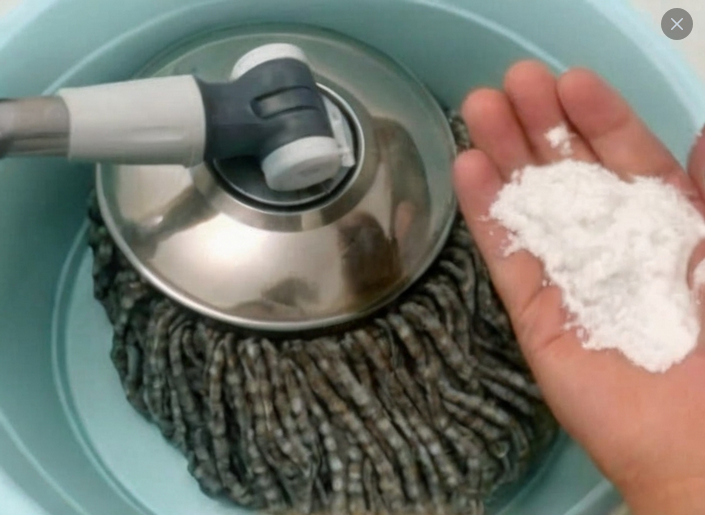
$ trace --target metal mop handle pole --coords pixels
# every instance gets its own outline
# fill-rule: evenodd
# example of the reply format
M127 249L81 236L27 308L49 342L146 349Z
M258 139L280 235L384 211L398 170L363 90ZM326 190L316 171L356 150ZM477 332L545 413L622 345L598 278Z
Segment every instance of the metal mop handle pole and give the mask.
M241 58L236 65L230 81L223 83L207 83L189 75L153 78L60 90L55 97L6 100L0 102L0 156L54 155L80 161L146 165L155 164L176 164L194 166L206 161L229 159L238 156L252 156L258 158L268 186L274 190L289 191L307 188L333 178L343 165L352 166L353 157L341 128L342 118L329 111L304 54L299 48L286 44L272 44L255 49Z
M15 156L67 156L69 147L70 119L68 108L60 97L35 97L22 99L0 100L0 158Z

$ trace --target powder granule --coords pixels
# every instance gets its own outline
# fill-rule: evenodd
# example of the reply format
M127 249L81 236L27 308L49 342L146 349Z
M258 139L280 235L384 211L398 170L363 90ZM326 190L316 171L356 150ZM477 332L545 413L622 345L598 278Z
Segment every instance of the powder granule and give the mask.
M705 237L705 221L678 190L655 178L636 178L628 184L600 165L568 160L541 167L530 166L514 174L512 181L503 188L489 213L511 232L508 253L524 249L542 260L549 281L561 289L565 306L571 317L570 327L577 327L585 349L617 349L635 364L651 372L662 372L684 359L695 346L700 327L695 299L687 284L687 264L696 244Z
M558 149L560 153L563 157L569 157L573 152L571 141L573 136L565 124L561 124L547 131L544 135L553 149Z

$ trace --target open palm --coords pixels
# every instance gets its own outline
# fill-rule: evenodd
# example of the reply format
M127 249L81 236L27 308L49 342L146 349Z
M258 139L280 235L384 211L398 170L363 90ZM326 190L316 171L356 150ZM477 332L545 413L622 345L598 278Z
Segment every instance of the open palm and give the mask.
M576 136L571 140L574 159L603 164L624 179L638 175L658 176L679 188L705 217L705 136L696 142L686 175L677 161L630 108L624 99L595 74L587 70L573 69L557 79L542 64L530 61L518 63L507 72L503 91L483 89L471 93L462 108L475 148L458 157L455 169L455 184L463 213L488 265L494 283L510 315L519 342L549 405L565 429L586 448L601 469L621 490L637 515L705 513L705 345L664 374L651 374L636 367L616 351L584 351L574 331L564 330L566 318L559 289L545 285L542 264L525 250L505 257L506 230L487 218L490 206L513 171L529 164L546 164L563 158L544 136L548 130L564 122ZM705 255L705 246L698 247L693 262Z

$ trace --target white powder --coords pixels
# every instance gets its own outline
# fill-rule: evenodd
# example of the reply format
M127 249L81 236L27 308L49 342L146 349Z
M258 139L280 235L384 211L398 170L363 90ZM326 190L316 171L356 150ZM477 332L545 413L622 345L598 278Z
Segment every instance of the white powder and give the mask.
M653 372L662 372L684 359L695 346L700 327L695 299L687 284L687 264L695 245L705 237L705 222L700 215L677 190L657 179L637 178L631 183L621 181L612 173L598 165L567 160L543 167L528 167L514 174L513 180L503 188L489 214L511 232L508 254L524 248L543 262L548 280L562 290L565 306L572 317L569 327L578 327L578 334L587 349L617 349L635 364Z
M562 156L565 157L572 155L573 151L570 140L571 140L573 136L570 132L565 124L561 124L545 132L545 137L553 149L558 149Z

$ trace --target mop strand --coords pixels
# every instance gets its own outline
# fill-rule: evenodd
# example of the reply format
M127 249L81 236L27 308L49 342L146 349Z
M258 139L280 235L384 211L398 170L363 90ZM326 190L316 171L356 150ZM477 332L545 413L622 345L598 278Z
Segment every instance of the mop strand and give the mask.
M138 274L112 242L93 197L89 213L89 242L94 254L94 291L114 328L112 358L129 402L187 457L189 470L209 496L225 496L244 508L269 512L356 514L367 513L484 514L486 500L502 486L522 478L553 442L558 426L543 401L520 352L505 311L491 285L489 274L460 216L442 252L428 272L398 300L372 318L326 336L275 340L255 335L199 315L165 297Z

